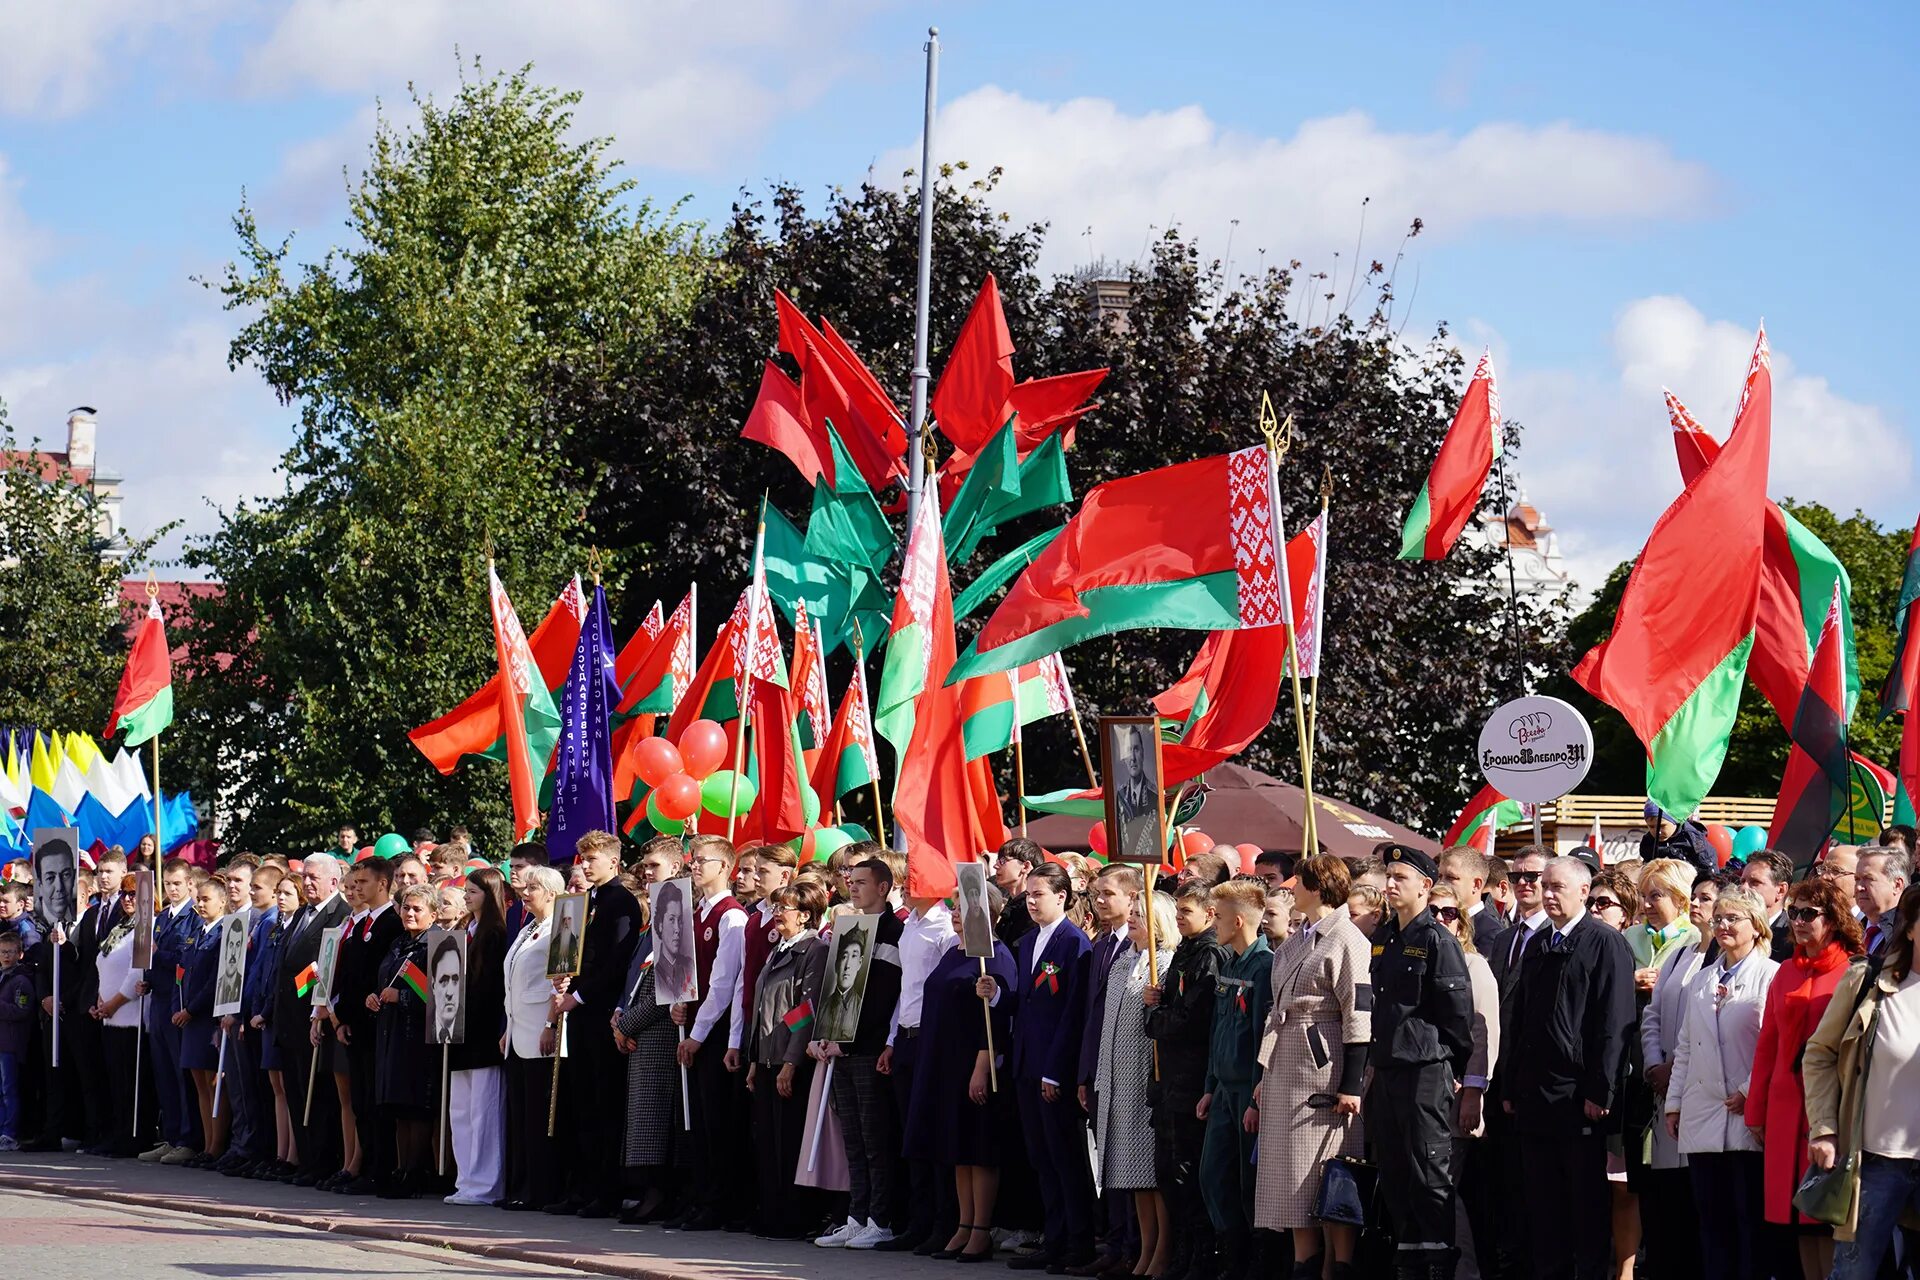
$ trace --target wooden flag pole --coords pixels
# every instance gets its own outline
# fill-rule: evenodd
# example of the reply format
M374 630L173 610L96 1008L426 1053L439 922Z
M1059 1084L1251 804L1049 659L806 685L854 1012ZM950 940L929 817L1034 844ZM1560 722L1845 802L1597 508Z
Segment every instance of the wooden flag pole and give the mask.
M318 1069L320 1046L316 1041L311 1048L309 1075L302 1116L302 1126L311 1124L311 1109ZM312 1029L312 1024L310 1020L310 1036Z
M441 1094L440 1098L439 1133L436 1148L436 1173L443 1177L446 1172L446 1157L449 1138L449 1123L450 1101L449 1089L450 1077L450 1044L443 1041L442 1049Z
M862 695L862 708L869 720L869 737L871 737L871 707L866 698L863 632L856 619L853 624L853 658L855 667L854 678L860 684ZM876 774L870 777L870 783L875 819L875 840L884 847L888 844L879 778Z
M741 773L744 767L746 742L751 720L750 710L743 702L740 708L739 727L737 732L735 759L729 786L729 796L727 820L727 840L732 843L735 835L737 816L738 785ZM750 690L751 676L745 674L739 687L744 691Z
M986 1049L989 1056L990 1087L993 1092L998 1092L997 1072L991 1015L993 1007L984 997L981 1002L986 1025ZM980 977L988 977L986 957L979 957Z
M555 1136L557 1125L557 1110L559 1091L559 1068L564 1037L567 1011L563 1007L558 1015L556 1021L552 1072L547 1123L547 1137Z
M750 725L750 702L754 665L757 656L760 609L764 576L764 543L766 524L766 499L765 494L757 530L753 564L747 598L746 637L741 668L736 677L736 698L739 720L734 765L730 781L727 820L727 840L733 842L737 820L738 784L745 761L746 738Z
M1064 657L1059 657L1063 684L1068 705L1067 710L1079 751L1088 776L1089 789L1097 789L1099 785L1097 772L1092 761L1087 741L1072 690L1070 670L1066 665Z
M1016 771L1016 801L1018 806L1020 835L1024 838L1028 835L1028 810L1025 804L1025 784L1023 741L1019 695L1018 667L1007 673L1011 696L1010 701L1012 712L1011 743Z
M1316 670L1309 678L1308 690L1307 723L1308 754L1310 762L1317 757L1317 724L1319 667L1321 663L1316 661ZM1330 468L1323 464L1323 477L1321 490L1322 508L1322 540L1329 536L1328 514L1333 485ZM1317 657L1324 657L1325 631L1324 610L1318 624L1321 629L1320 640L1317 650ZM1323 540L1319 558L1325 560L1325 548Z

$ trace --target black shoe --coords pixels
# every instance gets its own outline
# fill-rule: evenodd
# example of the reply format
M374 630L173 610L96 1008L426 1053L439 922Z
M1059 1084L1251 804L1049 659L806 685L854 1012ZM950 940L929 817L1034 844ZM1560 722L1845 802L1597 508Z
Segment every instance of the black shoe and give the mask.
M63 1150L63 1146L59 1138L41 1138L22 1144L18 1148L21 1152L30 1153L39 1153L58 1152Z
M547 1204L541 1207L542 1212L552 1215L574 1215L581 1206L580 1202L564 1199Z
M913 1252L931 1236L931 1230L914 1231L910 1230L874 1246L873 1252Z
M1091 1248L1058 1257L1047 1266L1046 1270L1049 1275L1068 1275L1075 1268L1084 1269L1095 1261L1096 1255Z
M751 1232L753 1228L750 1220L741 1218L726 1221L722 1229L725 1233L740 1234Z
M588 1219L601 1219L613 1216L621 1209L618 1201L595 1200L581 1206L574 1211L576 1216Z
M702 1232L718 1230L724 1225L723 1221L717 1213L700 1212L690 1217L679 1229L684 1231L695 1232Z
M1007 1264L1009 1269L1019 1271L1048 1271L1055 1261L1055 1257L1041 1250L1028 1255L1011 1259Z
M987 1262L993 1259L995 1252L995 1247L989 1237L989 1244L984 1251L977 1253L971 1253L964 1250L954 1256L951 1261L961 1264L978 1264Z
M508 1199L499 1203L498 1207L504 1211L515 1212L532 1212L536 1207L528 1202L514 1199Z
M304 1188L316 1188L322 1181L324 1176L316 1172L297 1172L291 1177L282 1181L288 1181L294 1186Z

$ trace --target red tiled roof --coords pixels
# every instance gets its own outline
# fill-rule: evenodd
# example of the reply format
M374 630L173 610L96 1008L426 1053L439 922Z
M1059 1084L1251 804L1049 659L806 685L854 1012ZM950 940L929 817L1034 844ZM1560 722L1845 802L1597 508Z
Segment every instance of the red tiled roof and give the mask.
M0 469L29 468L38 472L42 479L50 482L63 476L82 486L91 482L93 467L74 467L69 465L67 453L25 450L0 450Z

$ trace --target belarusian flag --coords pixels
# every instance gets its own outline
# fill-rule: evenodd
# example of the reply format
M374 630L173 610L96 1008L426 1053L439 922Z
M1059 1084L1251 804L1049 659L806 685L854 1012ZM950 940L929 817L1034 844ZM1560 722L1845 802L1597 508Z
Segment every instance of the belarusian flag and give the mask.
M1451 425L1442 442L1431 471L1403 525L1400 560L1443 559L1479 504L1485 481L1502 448L1502 418L1490 352L1483 352Z
M1108 482L1091 490L1065 528L1018 577L952 673L955 680L1014 668L1089 639L1129 629L1164 627L1209 631L1279 624L1288 606L1279 541L1281 511L1272 459L1264 447L1257 446Z
M1916 617L1915 603L1920 600L1920 523L1917 523L1910 546L1897 609L1898 640L1890 669L1880 695L1882 718L1898 714L1903 717L1901 747L1898 764L1899 785L1896 792L1895 821L1911 821L1914 794L1920 794L1920 715L1913 714L1913 699L1920 682L1920 617Z
M814 790L824 803L834 801L861 787L868 786L879 777L879 766L871 721L864 664L856 655L852 677L815 764L811 780Z
M1500 792L1490 784L1486 784L1476 793L1463 809L1441 841L1443 849L1469 843L1474 835L1488 828L1494 831L1520 824L1526 817L1523 807Z
M1296 651L1302 677L1311 678L1320 675L1325 614L1325 586L1329 531L1327 510L1323 510L1309 526L1288 540L1286 553L1288 581L1296 630Z
M616 677L624 693L616 713L623 716L641 713L670 714L692 680L694 670L693 651L697 586L691 588L672 614L660 623L661 604L657 600L646 624L616 657Z
M490 558L488 565L489 591L498 666L499 719L503 731L513 807L515 840L524 840L539 827L538 790L558 738L560 719L550 692L535 663L533 653L505 589Z
M1853 783L1846 731L1844 668L1841 656L1841 618L1839 589L1836 583L1823 630L1792 726L1792 742L1780 792L1769 827L1768 846L1790 856L1798 868L1810 867L1845 812Z
M1757 341L1739 417L1723 450L1663 513L1631 572L1610 637L1586 655L1571 674L1582 687L1620 712L1644 743L1648 758L1648 795L1665 811L1680 819L1691 817L1715 780L1725 756L1754 639L1764 552L1771 417L1770 358L1763 329Z
M408 738L441 774L451 775L463 755L478 755L503 762L508 759L502 710L503 676L497 671L482 688L442 717L409 731ZM549 697L565 683L583 623L586 605L577 574L563 590L531 637L529 647Z
M794 651L788 685L799 697L800 715L797 722L803 746L808 749L820 748L825 742L832 722L826 680L824 647L818 624L806 612L804 603L797 606Z
M149 600L148 609L137 630L104 735L125 731L124 745L134 747L148 741L171 724L173 713L170 655L158 599Z
M943 898L955 891L954 861L970 861L1005 842L1004 820L987 759L967 760L962 727L961 688L947 679L955 657L952 599L941 538L937 494L923 493L909 547L909 575L918 570L928 578L925 608L903 640L897 611L895 633L889 644L890 661L896 645L911 646L910 657L926 654L916 704L912 707L911 735L901 756L894 796L895 821L906 842L908 858L907 895L918 898Z
M912 735L916 701L927 686L934 647L934 614L938 584L947 581L944 549L936 516L928 515L938 504L922 500L910 535L886 647L875 714L875 726L901 756Z
M1753 652L1748 671L1755 686L1773 707L1780 722L1789 733L1808 674L1811 655L1817 645L1835 586L1840 587L1843 657L1847 689L1847 708L1851 708L1861 686L1852 637L1850 578L1834 553L1796 518L1771 501L1767 505L1767 518ZM1690 485L1721 448L1670 390L1665 393L1683 483Z
M1215 632L1204 641L1186 677L1153 701L1160 715L1178 718L1183 700L1186 708L1177 741L1162 746L1162 785L1170 787L1189 780L1244 750L1274 720L1285 670L1288 632L1284 625Z
M1008 748L1019 739L1022 727L1049 716L1068 712L1072 704L1064 663L1057 653L1009 672L995 673L965 681L962 686L963 730L967 759L971 760Z

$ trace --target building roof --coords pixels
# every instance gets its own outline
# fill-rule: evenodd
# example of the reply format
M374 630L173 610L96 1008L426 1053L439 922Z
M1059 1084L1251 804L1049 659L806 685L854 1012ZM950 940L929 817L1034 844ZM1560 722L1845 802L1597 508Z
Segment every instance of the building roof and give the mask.
M91 482L94 472L94 467L74 467L69 462L69 455L64 452L16 450L0 450L0 470L27 469L36 471L43 480L50 482L63 477L83 486Z

